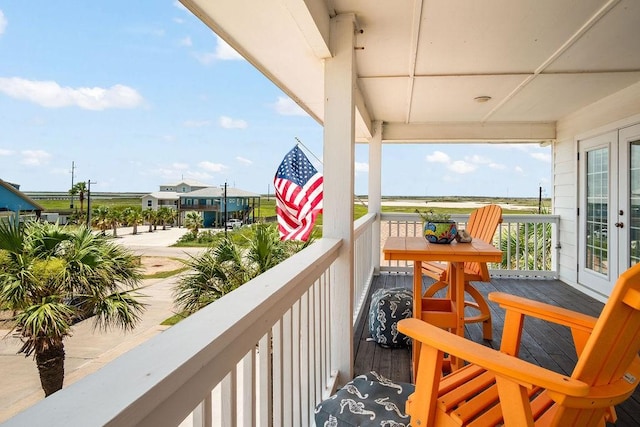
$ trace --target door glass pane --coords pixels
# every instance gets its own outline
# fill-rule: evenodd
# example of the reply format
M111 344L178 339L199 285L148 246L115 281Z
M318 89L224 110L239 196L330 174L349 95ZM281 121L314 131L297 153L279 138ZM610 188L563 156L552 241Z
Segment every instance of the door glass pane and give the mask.
M632 266L640 261L640 141L633 141L630 147L630 165L629 204L631 216L629 216L630 250L630 265Z
M607 224L608 216L609 186L609 149L603 148L587 152L586 165L586 172L587 176L586 183L586 227L587 243L585 264L586 268L602 274L608 274L608 228Z

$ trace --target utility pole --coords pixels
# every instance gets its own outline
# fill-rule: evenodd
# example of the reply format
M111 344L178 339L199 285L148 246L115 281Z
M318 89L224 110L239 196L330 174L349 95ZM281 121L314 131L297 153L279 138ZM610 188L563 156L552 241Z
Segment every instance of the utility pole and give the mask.
M87 223L86 221L87 228L91 228L91 184L97 184L97 182L93 182L89 179L87 182L88 187L87 192Z
M225 180L224 187L224 222L223 224L225 232L225 237L227 237L227 183Z
M71 178L71 190L73 190L74 184L74 173L75 165L74 161L72 161ZM74 197L73 192L71 192L70 197L70 209L73 209L74 207Z

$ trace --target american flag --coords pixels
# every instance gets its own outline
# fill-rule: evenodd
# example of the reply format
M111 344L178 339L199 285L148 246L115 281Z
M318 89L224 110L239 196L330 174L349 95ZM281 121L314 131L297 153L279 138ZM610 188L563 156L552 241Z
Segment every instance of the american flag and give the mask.
M322 212L323 186L323 175L318 172L298 146L297 144L285 157L277 170L274 180L275 190L277 202L276 211L278 219L279 231L281 240L294 240L307 241L313 228L317 215Z

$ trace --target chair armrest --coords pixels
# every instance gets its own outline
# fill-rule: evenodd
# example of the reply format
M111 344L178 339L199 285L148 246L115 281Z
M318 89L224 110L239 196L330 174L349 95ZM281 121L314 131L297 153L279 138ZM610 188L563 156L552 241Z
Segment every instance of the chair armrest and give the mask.
M554 323L567 326L573 329L583 330L586 332L591 332L598 318L560 307L501 292L493 292L488 295L489 300L497 303L506 310L513 310L521 313L525 315L531 316Z
M578 397L588 395L589 387L586 383L546 369L509 355L468 340L417 319L410 318L398 321L398 330L423 344L467 361L528 388L537 386L566 395Z

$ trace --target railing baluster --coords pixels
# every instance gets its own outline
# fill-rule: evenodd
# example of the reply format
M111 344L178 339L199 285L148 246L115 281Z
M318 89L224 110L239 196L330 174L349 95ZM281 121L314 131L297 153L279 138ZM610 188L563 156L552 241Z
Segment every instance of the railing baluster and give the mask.
M272 394L273 404L273 426L283 426L283 413L284 409L283 396L284 389L283 380L284 361L283 360L284 347L283 342L283 319L281 319L272 327L273 337L273 390Z
M273 425L272 396L273 385L271 380L273 372L272 367L272 334L270 330L259 342L258 357L259 387L260 393L258 402L259 410L258 420L260 426L269 427Z
M308 292L302 296L300 303L300 353L300 405L301 425L306 427L309 423L309 415L310 413L309 402L310 392L309 394L310 377L309 370L310 366L309 361L309 352L310 348L309 341L309 330L310 326L309 317L309 303Z
M236 412L237 404L237 376L236 367L221 381L221 415L222 425L225 426L233 427L237 426L237 416Z
M196 408L193 412L193 427L212 427L212 403L211 392L205 398Z
M282 372L283 382L282 399L283 403L282 424L284 426L293 426L293 397L290 392L292 389L293 377L292 379L293 369L293 356L292 333L292 308L284 314L282 321L283 325L282 344L283 342L283 361Z
M242 425L247 426L256 426L256 416L255 409L257 401L256 398L256 371L255 367L256 363L256 351L253 347L244 358L240 366L242 370L241 395L242 397L239 403L242 407Z

